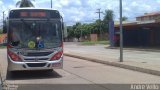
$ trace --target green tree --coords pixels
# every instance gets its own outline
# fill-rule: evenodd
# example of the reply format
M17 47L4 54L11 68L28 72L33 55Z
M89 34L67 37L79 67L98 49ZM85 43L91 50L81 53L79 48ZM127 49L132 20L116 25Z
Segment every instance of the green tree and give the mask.
M114 17L114 13L113 10L107 9L109 10L105 10L104 16L105 14L103 21L107 22L112 21L113 21Z
M122 21L127 21L129 19L125 16L123 16L122 19Z
M95 34L100 34L99 29L99 20L96 21L96 22L88 24L82 24L79 22L78 22L74 25L73 26L69 26L67 27L68 33L68 38L73 38L74 37L78 39L78 41L81 36L83 37L90 34L94 33Z
M67 26L68 35L68 39L71 38L75 37L74 36L74 31L72 26Z
M4 33L3 32L3 29L0 29L0 34Z
M104 18L102 24L103 31L104 29L106 32L106 29L108 33L108 25L109 21L113 21L114 19L114 14L113 10L107 9L106 11L105 9Z
M96 22L92 24L93 30L94 28L94 33L99 34L101 33L100 28L100 26L99 26L101 22L100 20L96 20Z
M85 36L90 34L91 32L91 30L89 28L89 24L85 24L81 25L81 30L82 36Z
M82 23L78 22L74 25L73 24L73 29L75 29L79 26L81 26L81 24Z
M74 25L73 26L74 33L75 37L78 39L78 42L80 37L81 37L81 31L82 33L81 29L82 31L81 27L81 23L79 22L78 22Z
M33 3L29 0L21 0L16 3L16 7L18 7L19 5L20 8L25 7L34 7ZM31 0L34 1L36 0Z

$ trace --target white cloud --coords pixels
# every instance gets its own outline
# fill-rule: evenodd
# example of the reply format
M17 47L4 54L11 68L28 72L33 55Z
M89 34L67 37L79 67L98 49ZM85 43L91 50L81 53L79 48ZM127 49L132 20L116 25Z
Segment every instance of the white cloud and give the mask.
M58 9L64 17L65 22L69 23L73 23L77 21L83 21L88 22L98 18L98 14L95 13L98 8L102 8L100 9L104 12L105 9L111 9L114 11L115 17L118 21L119 15L119 0L53 0L53 7L54 9ZM160 11L160 0L123 0L123 15L128 17L129 19L133 20L136 16L141 15L142 15L146 12L149 12ZM50 8L50 0L34 0L36 1L32 3L34 3L36 7L43 8ZM6 5L0 0L0 4L3 9L3 11L6 7L9 8L13 8L16 2L20 0L11 0L15 3L10 3Z
M69 4L69 0L61 0L59 1L61 5L66 6Z

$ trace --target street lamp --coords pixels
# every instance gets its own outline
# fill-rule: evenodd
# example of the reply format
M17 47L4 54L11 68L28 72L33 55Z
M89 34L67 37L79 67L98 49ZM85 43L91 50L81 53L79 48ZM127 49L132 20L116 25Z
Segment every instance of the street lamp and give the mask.
M122 0L120 0L120 62L123 62L123 33L122 20Z

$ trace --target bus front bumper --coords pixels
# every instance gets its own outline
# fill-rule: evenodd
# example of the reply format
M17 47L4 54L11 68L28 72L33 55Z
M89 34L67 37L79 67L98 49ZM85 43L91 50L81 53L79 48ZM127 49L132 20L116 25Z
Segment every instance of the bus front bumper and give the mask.
M62 56L59 60L51 61L44 61L30 62L17 62L13 61L8 58L8 71L22 71L29 70L27 71L34 70L43 70L58 69L62 69L63 67L63 58Z

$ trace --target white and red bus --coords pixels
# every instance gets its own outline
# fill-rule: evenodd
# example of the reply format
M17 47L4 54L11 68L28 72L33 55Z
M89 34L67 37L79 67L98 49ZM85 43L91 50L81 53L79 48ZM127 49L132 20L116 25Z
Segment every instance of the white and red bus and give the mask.
M13 71L32 70L48 70L59 69L63 68L63 39L62 41L63 33L63 19L60 14L59 11L50 9L37 9L22 8L18 9L13 9L9 11L9 17L8 15L6 26L8 39L7 42L7 47L8 67L8 71Z

